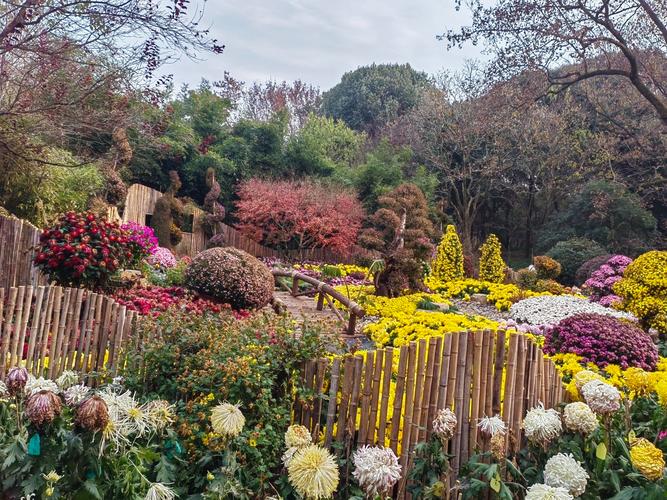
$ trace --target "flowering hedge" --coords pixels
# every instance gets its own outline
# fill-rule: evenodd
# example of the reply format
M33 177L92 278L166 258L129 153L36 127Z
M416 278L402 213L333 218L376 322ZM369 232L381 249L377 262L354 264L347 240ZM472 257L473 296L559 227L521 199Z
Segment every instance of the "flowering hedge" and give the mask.
M592 273L590 278L584 282L584 287L591 291L590 300L599 303L604 306L610 306L621 301L620 297L613 293L613 285L621 280L627 266L632 263L632 259L622 255L614 255Z

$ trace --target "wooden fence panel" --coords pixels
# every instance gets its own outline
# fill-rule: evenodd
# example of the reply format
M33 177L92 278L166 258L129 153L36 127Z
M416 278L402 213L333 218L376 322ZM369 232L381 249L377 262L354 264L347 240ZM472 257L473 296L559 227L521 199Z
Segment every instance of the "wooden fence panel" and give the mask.
M26 285L38 286L46 283L46 279L33 265L34 249L39 241L40 230L27 221L11 217L0 216L0 288L8 288L17 286Z

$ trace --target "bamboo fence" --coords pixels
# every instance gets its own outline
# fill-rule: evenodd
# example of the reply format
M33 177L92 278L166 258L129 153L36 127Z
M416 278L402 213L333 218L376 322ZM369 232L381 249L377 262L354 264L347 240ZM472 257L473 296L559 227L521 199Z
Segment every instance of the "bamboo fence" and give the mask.
M477 451L489 451L489 441L478 430L477 423L480 418L499 414L508 426L510 438L507 445L511 451L519 451L523 438L521 423L526 411L541 401L547 408L556 406L565 398L563 386L552 361L544 358L540 347L523 335L485 330L460 332L418 341L399 348L387 347L359 355L329 360L325 358L307 362L303 369L304 391L294 405L294 422L307 426L315 438L323 432L325 445L349 452L364 444L390 446L398 456L404 471L411 469L411 454L416 444L429 438L432 433L432 423L439 409L450 408L456 415L458 422L454 436L447 444L454 474ZM399 489L399 499L405 492L405 480Z
M115 375L124 364L124 356L137 325L137 313L129 310L109 297L79 288L65 288L57 286L21 286L0 289L0 379L4 379L9 367L23 365L34 375L56 378L65 370L74 370L86 375Z
M0 288L7 288L20 285L31 285L35 286L46 283L45 277L33 266L34 248L39 241L40 230L27 221L12 217L6 217L0 216Z

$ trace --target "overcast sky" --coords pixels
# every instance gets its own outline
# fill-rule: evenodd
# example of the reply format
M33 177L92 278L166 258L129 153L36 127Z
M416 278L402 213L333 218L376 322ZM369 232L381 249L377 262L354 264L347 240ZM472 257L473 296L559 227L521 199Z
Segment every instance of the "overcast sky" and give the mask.
M447 52L445 43L437 40L436 35L442 33L449 27L457 27L468 20L467 13L454 11L454 0L208 0L204 25L211 26L214 37L226 45L223 55L207 55L206 60L197 62L183 59L167 67L166 71L174 74L176 83L198 84L201 78L212 80L220 79L224 71L228 71L235 77L244 81L289 80L301 79L319 86L325 90L336 84L344 72L372 63L410 63L414 68L432 74L444 69L459 69L466 59L479 57L478 49L473 47Z

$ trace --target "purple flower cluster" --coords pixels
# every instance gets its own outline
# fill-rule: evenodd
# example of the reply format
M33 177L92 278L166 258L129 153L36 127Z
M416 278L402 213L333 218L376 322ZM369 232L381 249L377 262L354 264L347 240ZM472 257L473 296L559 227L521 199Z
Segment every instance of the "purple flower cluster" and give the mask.
M153 253L146 259L149 265L160 268L165 269L171 268L176 266L177 262L176 258L170 250L166 248L162 247L156 247Z
M614 295L612 289L613 285L621 279L626 268L632 262L631 258L621 255L614 255L598 268L584 284L584 287L591 291L590 300L599 303L604 306L608 307L621 300L618 296Z
M158 246L158 240L152 228L132 221L131 221L121 225L121 230L125 231L127 236L128 242L133 245L142 253L147 256L154 253Z
M580 314L562 320L547 331L543 348L544 352L551 355L559 353L572 353L583 357L583 362L592 362L601 368L611 364L617 364L623 369L630 367L637 367L647 370L654 370L658 359L658 353L657 348L648 334L632 323L615 318L596 314Z

